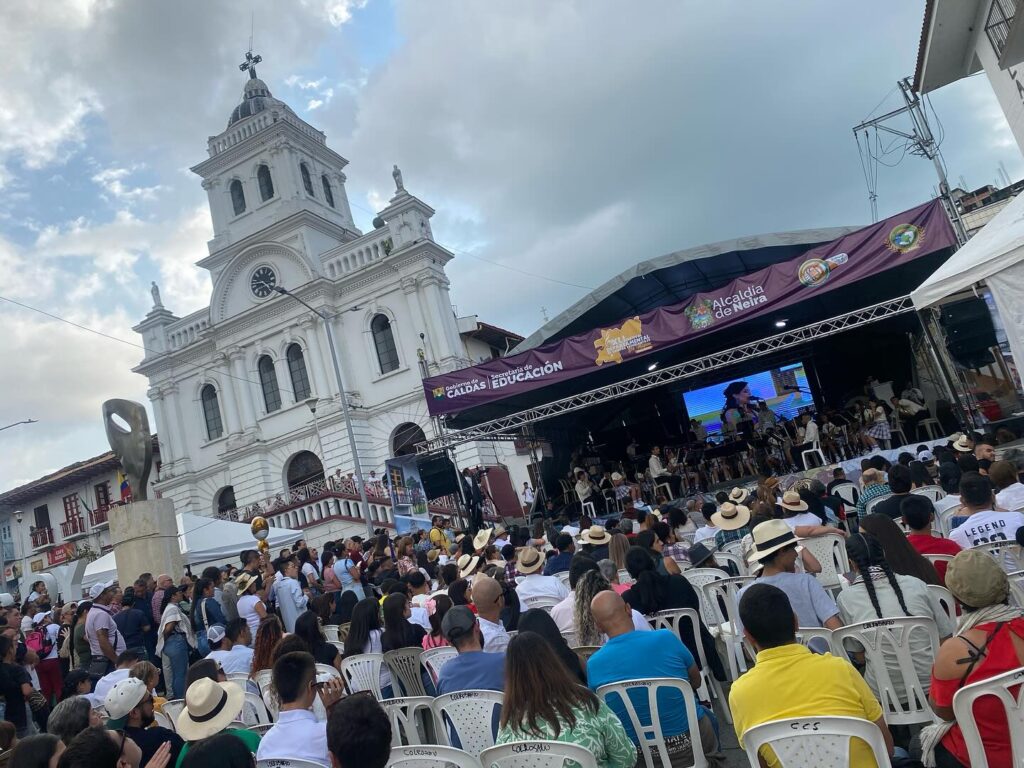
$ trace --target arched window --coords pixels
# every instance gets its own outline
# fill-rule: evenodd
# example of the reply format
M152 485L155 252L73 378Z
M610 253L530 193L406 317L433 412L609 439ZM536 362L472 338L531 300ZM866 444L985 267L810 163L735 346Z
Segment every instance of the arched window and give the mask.
M330 207L334 208L335 206L331 184L326 174L321 176L321 178L324 195L326 201Z
M213 440L219 438L223 435L223 425L220 413L217 393L214 385L206 384L201 391L201 400L208 439Z
M300 163L300 173L302 180L303 186L307 194L312 197L315 197L314 191L309 171L307 165L304 163Z
M289 490L302 486L318 480L324 481L324 472L322 463L316 455L308 451L302 451L294 456L289 463L286 477Z
M378 314L371 320L371 330L380 368L382 374L397 370L399 366L399 360L390 321L386 315Z
M235 510L237 507L233 486L225 486L218 494L216 498L216 504L217 512L221 514Z
M231 182L230 187L230 193L235 216L243 213L246 209L246 205L243 187L241 181L236 179Z
M392 455L396 457L415 454L415 445L426 441L425 433L416 423L402 423L394 432L392 438Z
M269 168L265 165L260 165L257 171L257 178L262 202L266 201L274 196L274 187Z
M258 372L264 400L266 411L270 413L280 409L282 404L273 360L267 355L263 355L258 362Z
M287 348L286 355L295 403L309 398L311 394L311 389L308 375L304 361L304 357L301 347L297 344L292 344Z

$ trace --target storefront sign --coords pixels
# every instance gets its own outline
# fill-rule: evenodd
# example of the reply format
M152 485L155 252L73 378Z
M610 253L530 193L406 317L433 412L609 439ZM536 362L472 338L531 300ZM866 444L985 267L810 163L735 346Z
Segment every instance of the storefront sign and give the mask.
M433 416L453 413L591 373L603 366L611 366L677 345L755 317L774 312L814 296L864 280L918 258L955 245L955 234L939 201L933 201L814 248L794 258L741 277L715 291L693 295L684 302L622 320L607 328L599 328L514 355L427 379L423 383L429 412Z
M44 569L44 562L42 559L39 559L31 561L30 566L32 573L41 573Z
M65 543L46 551L48 566L53 566L60 565L75 559L76 551L73 543Z

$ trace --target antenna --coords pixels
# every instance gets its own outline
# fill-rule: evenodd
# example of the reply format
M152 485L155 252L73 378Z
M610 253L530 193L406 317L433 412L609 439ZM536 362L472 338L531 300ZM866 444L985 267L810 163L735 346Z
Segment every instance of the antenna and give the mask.
M252 52L254 45L254 10L251 13L251 27L248 50Z

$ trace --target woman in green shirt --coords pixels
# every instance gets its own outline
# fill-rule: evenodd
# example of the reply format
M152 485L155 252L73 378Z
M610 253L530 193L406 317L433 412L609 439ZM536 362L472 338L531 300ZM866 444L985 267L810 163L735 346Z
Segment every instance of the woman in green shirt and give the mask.
M88 600L78 605L72 627L72 643L70 665L72 669L84 669L89 666L91 659L91 651L89 642L85 634L85 628L87 616L92 604Z
M497 744L533 740L555 740L579 745L593 752L599 768L632 768L637 762L637 750L616 715L590 691L572 678L546 641L534 632L521 632L510 641L506 653L506 684Z

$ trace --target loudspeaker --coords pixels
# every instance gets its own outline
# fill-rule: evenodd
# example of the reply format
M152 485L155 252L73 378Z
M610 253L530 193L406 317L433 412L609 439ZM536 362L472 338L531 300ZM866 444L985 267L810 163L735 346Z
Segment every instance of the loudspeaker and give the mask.
M459 482L454 465L445 453L435 454L418 457L417 466L426 497L431 500L450 494L459 495Z
M949 352L957 363L966 368L978 368L995 362L990 350L997 345L994 326L989 308L982 298L971 298L944 305L941 312L940 322L945 330Z

